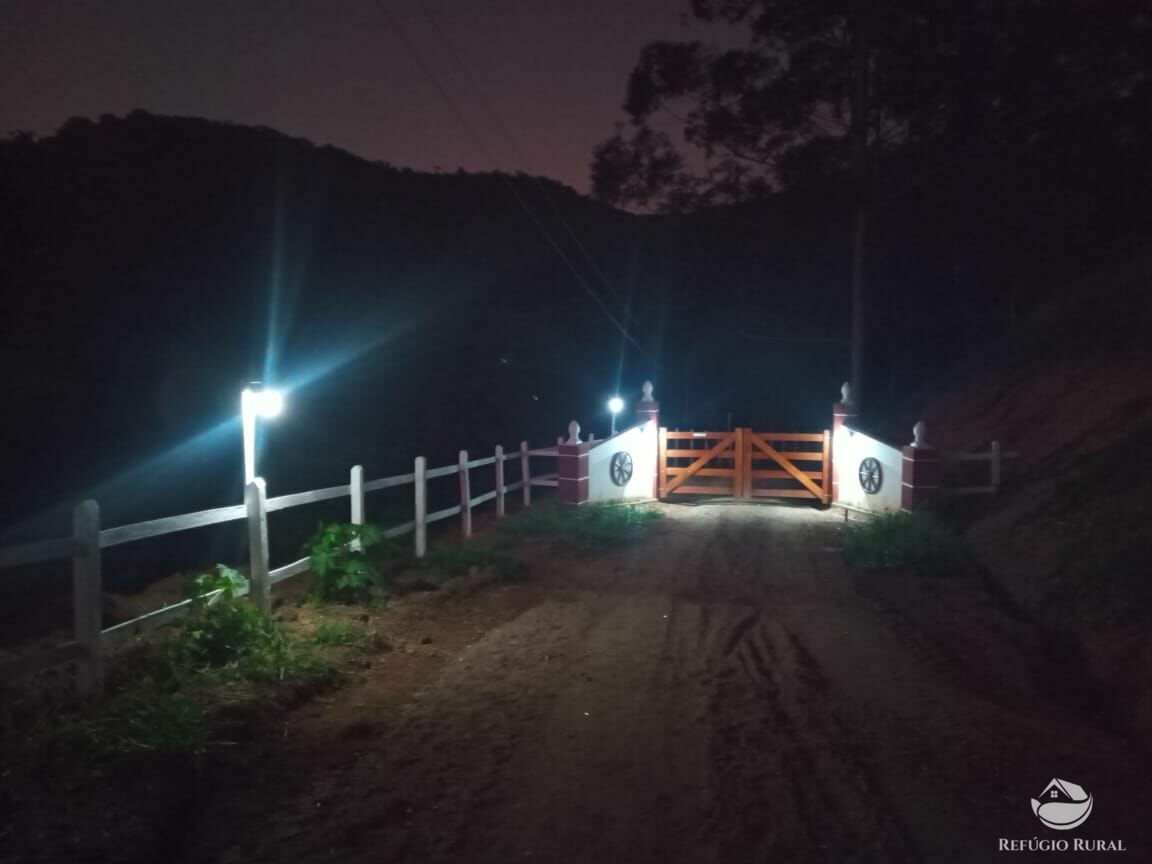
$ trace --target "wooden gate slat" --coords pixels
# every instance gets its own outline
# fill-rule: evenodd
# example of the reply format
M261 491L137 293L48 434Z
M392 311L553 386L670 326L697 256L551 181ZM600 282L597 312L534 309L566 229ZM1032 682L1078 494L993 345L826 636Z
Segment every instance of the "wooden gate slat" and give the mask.
M685 472L669 479L664 490L665 495L673 493L695 471L701 468L735 441L735 433L728 433L717 444L705 452L686 468Z
M661 427L659 440L657 494L661 499L674 493L724 495L746 500L757 498L815 498L827 505L831 492L830 437L828 433L758 433L751 429L739 427L727 432L671 432ZM824 446L818 450L776 449L775 442L820 442ZM795 481L801 488L756 487L756 479ZM673 445L691 437L692 444L711 445L687 449ZM820 463L818 470L801 470L796 463ZM755 468L758 460L771 460L772 468ZM670 460L693 460L687 465L669 465ZM700 480L714 477L715 486Z
M787 479L791 479L793 475L786 471L780 470L754 469L751 473L752 478ZM814 481L819 481L823 479L823 473L819 471L804 471L803 474Z
M677 489L677 494L692 495L711 495L717 497L731 497L732 491L731 484L715 486L694 485L686 484ZM803 493L807 496L807 492Z
M736 468L720 468L706 467L693 472L693 475L699 477L723 477L731 479L735 477L736 472ZM666 469L667 475L671 477L687 472L687 467L668 466Z
M753 433L750 437L753 444L769 457L773 459L786 471L822 502L824 498L824 491L798 469L784 456L777 451L763 439L763 436Z
M812 493L806 489L754 489L752 498L799 498L809 500L813 499Z

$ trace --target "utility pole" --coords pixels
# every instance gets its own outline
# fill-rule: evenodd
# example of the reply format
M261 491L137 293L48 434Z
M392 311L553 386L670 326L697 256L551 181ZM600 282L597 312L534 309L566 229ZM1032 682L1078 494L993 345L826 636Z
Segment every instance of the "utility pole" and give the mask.
M869 188L869 160L868 143L870 94L869 90L870 64L866 17L868 12L858 11L855 20L853 44L850 139L854 191L853 200L852 254L851 269L851 343L850 378L856 403L859 407L866 390L864 368L866 322L865 275Z

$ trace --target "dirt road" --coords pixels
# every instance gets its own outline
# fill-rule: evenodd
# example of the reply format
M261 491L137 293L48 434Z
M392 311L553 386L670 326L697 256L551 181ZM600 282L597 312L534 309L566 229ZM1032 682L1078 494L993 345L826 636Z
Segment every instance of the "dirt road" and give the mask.
M1104 688L1083 674L1074 646L1059 644L1002 604L976 579L919 580L897 576L857 578L843 568L837 549L842 514L791 506L714 504L670 507L648 541L596 560L539 561L529 582L462 599L478 617L434 636L423 671L380 664L358 685L294 719L230 800L202 816L185 845L186 861L495 862L805 862L1006 861L1029 855L999 851L1001 840L1119 840L1128 851L1085 858L1149 861L1149 755L1118 718ZM1052 832L1034 818L1030 802L1055 776L1079 784L1095 796L1092 818L1075 831Z

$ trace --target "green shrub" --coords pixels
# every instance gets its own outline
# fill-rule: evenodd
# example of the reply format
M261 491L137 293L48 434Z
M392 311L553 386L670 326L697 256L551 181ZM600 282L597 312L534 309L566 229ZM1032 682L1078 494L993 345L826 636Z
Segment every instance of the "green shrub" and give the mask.
M846 561L853 568L863 570L887 570L908 568L921 572L945 572L953 569L963 562L965 555L963 543L959 536L929 514L902 512L875 515L863 522L851 524L843 530L843 554Z
M5 714L0 732L0 762L7 762L27 780L48 776L69 781L128 757L145 754L198 757L221 737L216 708L236 701L237 695L264 700L266 692L251 686L284 682L329 684L337 678L337 670L307 645L292 638L239 594L246 582L236 570L221 565L189 579L193 610L170 639L151 639L110 669L108 697L88 705L50 692L43 694L30 690Z
M185 678L191 673L208 671L216 677L269 683L289 678L332 677L335 670L285 633L274 620L238 594L246 584L239 572L218 564L215 571L198 575L190 582L193 590L193 610L166 652L172 677Z
M367 554L372 548L376 557L394 557L398 552L398 547L382 535L380 529L373 525L360 525L349 523L328 523L320 525L305 546L314 576L311 588L313 598L321 602L366 603L383 588L379 571ZM359 541L359 549L352 548L353 541Z
M245 586L245 580L238 572L223 565L217 565L216 571L199 574L191 579L192 611L171 647L172 660L177 666L193 668L220 667L236 661L243 655L263 650L283 637L273 621L245 599L237 596Z
M641 539L652 522L663 517L662 511L649 507L634 505L611 505L601 504L581 507L543 506L530 509L505 523L501 529L505 536L514 538L551 537L562 541L580 550L589 552L620 545Z

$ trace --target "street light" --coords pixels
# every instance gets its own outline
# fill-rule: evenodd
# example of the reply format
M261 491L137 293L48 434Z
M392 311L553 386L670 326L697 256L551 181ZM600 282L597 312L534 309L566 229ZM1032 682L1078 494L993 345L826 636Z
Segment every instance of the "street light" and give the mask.
M246 486L256 478L255 463L255 429L257 416L268 419L278 416L283 410L284 400L282 392L274 389L267 389L259 382L251 382L242 392L241 402L244 452L245 482Z
M616 416L624 409L624 403L620 396L615 396L609 399L607 406L612 415L611 430L611 435L616 435Z

